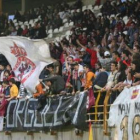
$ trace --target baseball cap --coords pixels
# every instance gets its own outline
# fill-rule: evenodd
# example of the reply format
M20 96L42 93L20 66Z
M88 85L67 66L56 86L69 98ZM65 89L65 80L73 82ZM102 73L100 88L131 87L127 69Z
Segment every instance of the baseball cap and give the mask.
M84 49L83 47L80 51L82 52L86 50Z
M104 56L110 56L110 52L109 51L105 51L104 54Z

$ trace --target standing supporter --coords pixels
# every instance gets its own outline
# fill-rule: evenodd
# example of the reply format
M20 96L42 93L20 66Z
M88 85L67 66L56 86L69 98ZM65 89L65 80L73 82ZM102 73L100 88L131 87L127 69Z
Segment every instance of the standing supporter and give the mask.
M5 113L7 106L8 102L7 99L10 98L10 88L8 84L9 84L9 83L5 81L6 82L2 82L4 83L0 86L0 115L4 116L5 114Z
M93 82L95 78L95 74L91 71L90 70L89 66L85 65L84 67L85 77L85 85L84 89L86 90L92 87L93 86Z
M9 82L8 81L4 81L2 84L3 88L4 86L4 91L3 91L5 98L9 98L10 96L10 89Z
M79 36L79 40L82 45L86 45L87 43L87 37L85 32L83 32L82 35Z
M4 64L1 63L0 66L0 81L2 82L4 78L4 74L5 68Z
M14 26L11 32L10 36L17 36L17 31L15 27Z
M81 54L81 58L84 64L89 65L90 65L90 57L89 52L88 54L84 48L83 48L80 50Z
M64 78L65 81L68 82L69 82L71 77L71 71L72 73L71 68L71 67L73 63L73 58L69 56L69 57L66 58L65 61L62 66L62 74Z
M23 31L22 32L22 36L27 36L28 34L28 27L29 26L25 25Z
M110 99L110 103L113 103L114 101L120 93L121 92L117 90L120 90L120 86L125 85L127 85L128 81L126 82L123 81L127 80L131 81L131 79L127 79L126 70L127 72L127 66L124 62L123 64L123 61L119 61L118 64L118 72L117 83L112 89L112 93Z
M94 47L93 47L90 49L89 49L84 46L77 40L77 44L86 50L86 52L88 52L89 53L91 57L90 64L93 72L95 72L95 64L97 61L97 52L96 52Z
M17 34L19 36L23 35L22 34L23 29L22 29L20 25L18 25Z
M82 84L80 78L83 74L83 70L84 70L82 65L81 65L76 62L73 64L74 69L72 73L72 76L73 86L75 90L76 91L80 91L81 89Z
M100 62L97 62L95 65L95 75L97 76L100 72L100 70L102 66Z
M4 72L4 76L3 81L10 81L11 78L13 78L13 76L10 72L9 70L5 70Z
M46 89L42 89L44 88L44 85L41 81L36 87L36 93L33 94L33 97L36 98L37 98L41 95L45 93Z
M118 64L118 71L119 73L117 81L118 83L121 82L125 81L126 79L126 74L127 66L123 61L119 61Z
M127 46L126 45L126 50L127 50L132 54L136 53L140 53L140 49L139 45L133 45L133 49L132 49Z
M129 36L130 40L130 47L132 48L134 41L134 34L138 32L138 28L136 28L136 26L135 22L132 22L130 27L129 28L127 35Z
M57 75L62 75L61 70L61 66L59 61L57 60L53 63L54 69L54 73Z
M6 67L7 68L5 69L10 71L10 76L11 74L14 78L15 75L11 67L12 66L8 64Z
M131 63L131 67L130 72L132 77L132 81L133 81L132 85L129 86L135 86L140 84L140 79L137 75L139 72L140 74L140 65L139 61L135 60L134 59Z
M132 22L133 22L133 20L132 16L130 17L129 18L129 19L125 26L125 28L129 28L130 27Z
M114 51L112 54L112 56L113 60L117 62L117 63L121 60L120 55L117 51Z
M99 74L97 76L94 81L93 86L94 90L100 90L101 89L106 85L108 77L108 72L106 71L106 67L102 67L100 70Z
M47 66L42 70L42 71L39 76L40 81L43 81L43 79L47 78L49 74L49 72Z
M49 64L47 67L47 68L49 72L48 77L53 76L55 74L54 69L54 65L53 64Z
M15 80L16 79L11 78L9 81L9 85L11 86L10 91L10 98L7 99L7 101L9 101L13 99L16 99L18 95L18 88L15 83L16 83Z
M97 55L98 59L102 66L105 67L106 65L106 70L109 71L110 71L110 66L112 59L110 55L110 52L109 51L105 51L104 54L104 58L101 57L98 51Z
M118 75L119 74L117 70L117 62L113 61L111 63L111 71L108 77L106 85L101 89L104 90L109 90L115 86L116 83L117 85L117 81Z
M129 51L126 50L122 51L122 52L121 56L123 61L129 66L130 66L131 62L131 60L129 58L129 53L130 55Z
M4 87L0 82L0 94L2 94L3 95L4 91ZM3 97L4 96L2 96L2 97Z
M65 86L65 82L62 76L58 75L54 75L56 76L52 76L48 78L47 78L43 80L47 82L45 82L46 84L49 88L50 94L60 94L63 90L64 92Z

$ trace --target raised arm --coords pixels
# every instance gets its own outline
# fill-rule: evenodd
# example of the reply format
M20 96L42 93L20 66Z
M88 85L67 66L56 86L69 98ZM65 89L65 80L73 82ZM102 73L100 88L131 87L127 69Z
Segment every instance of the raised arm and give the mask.
M76 41L78 45L86 50L86 47L81 44L79 40L76 40Z

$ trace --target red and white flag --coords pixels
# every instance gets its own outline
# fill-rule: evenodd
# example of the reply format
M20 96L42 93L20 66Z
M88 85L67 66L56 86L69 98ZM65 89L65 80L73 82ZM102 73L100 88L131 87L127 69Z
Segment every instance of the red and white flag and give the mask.
M0 53L1 53L6 57L8 61L11 65L13 70L15 73L17 79L22 82L25 87L30 91L33 93L35 91L35 87L39 82L39 76L44 67L49 64L53 62L54 60L51 58L50 53L49 47L47 43L43 40L39 40L35 41L30 40L24 37L13 37L7 36L9 37L0 37Z

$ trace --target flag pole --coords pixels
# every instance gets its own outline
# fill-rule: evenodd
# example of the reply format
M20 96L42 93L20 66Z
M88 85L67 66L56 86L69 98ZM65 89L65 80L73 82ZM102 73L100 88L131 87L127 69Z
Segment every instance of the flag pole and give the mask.
M89 140L93 140L93 131L91 122L90 115L89 116Z

